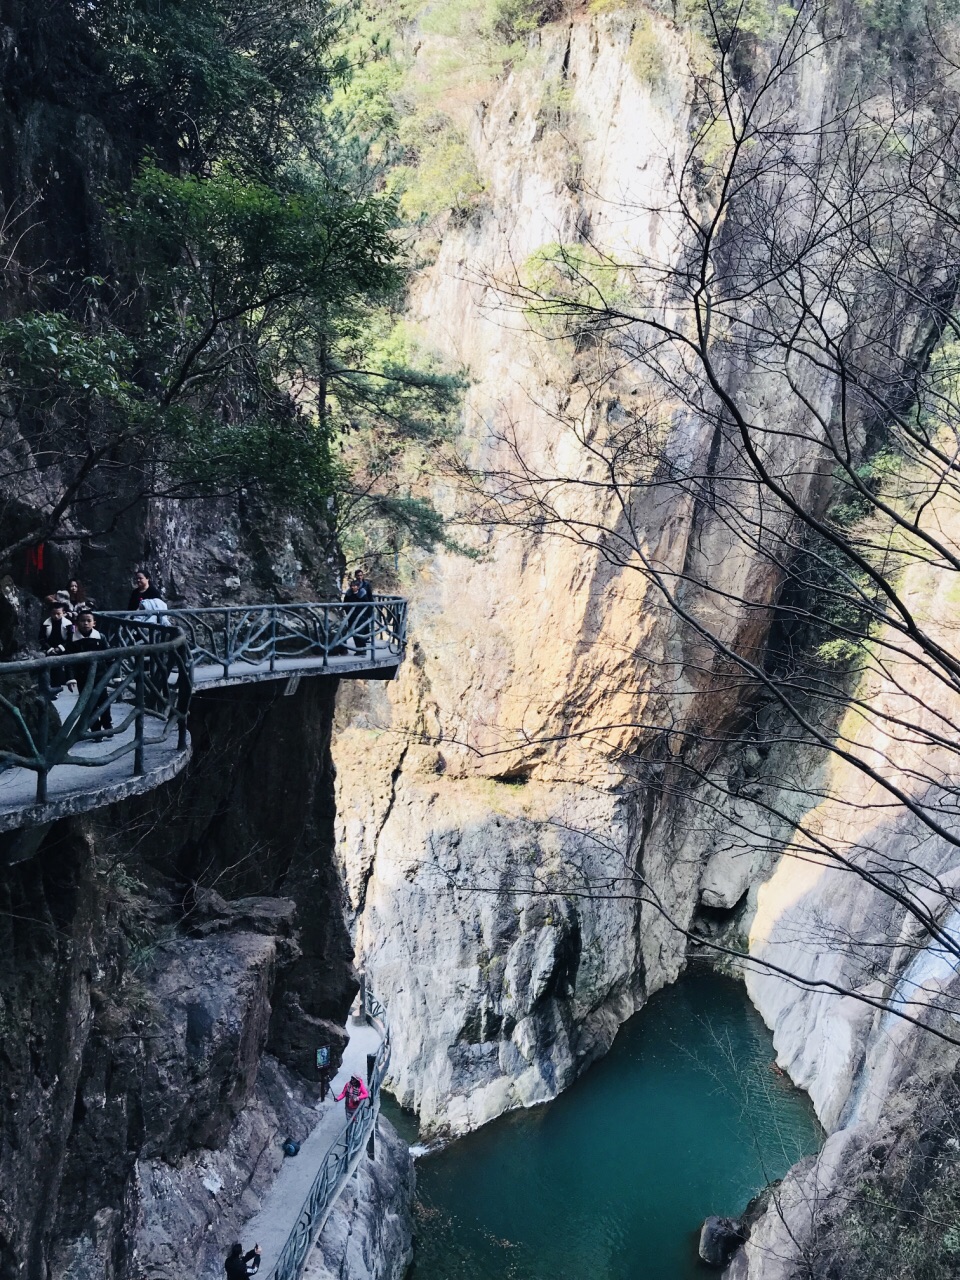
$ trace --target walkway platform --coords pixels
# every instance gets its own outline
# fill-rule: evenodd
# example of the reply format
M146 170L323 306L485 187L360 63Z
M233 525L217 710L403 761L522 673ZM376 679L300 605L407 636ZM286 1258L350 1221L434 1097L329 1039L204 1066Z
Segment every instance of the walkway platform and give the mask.
M292 677L298 674L305 676L328 675L342 678L392 680L400 664L400 656L383 648L376 651L374 656L353 653L310 658L275 658L272 667L269 660L253 663L233 661L226 676L221 665L207 664L193 666L193 691Z
M16 725L12 740L25 739L25 747L0 751L0 833L33 827L35 848L46 824L145 792L171 779L186 765L190 754L186 728L190 697L195 691L268 681L285 681L290 694L303 677L391 680L405 657L408 602L399 597L378 596L371 602L332 601L287 605L263 604L166 611L160 619L131 613L100 613L97 620L108 646L100 657L90 652L67 658L51 656L4 663L1 675L11 677L10 700L2 697L0 710ZM115 700L114 718L137 706L141 713L122 733L98 743L90 740L98 699L81 695L80 712L70 727L72 763L49 766L46 799L37 804L37 771L19 765L21 760L54 761L63 753L63 740L41 715L39 728L28 726L15 703L24 682L41 682L66 661L78 664L76 679L93 669L92 679ZM77 704L78 698L63 691L55 704L63 721ZM8 856L8 862L29 856L26 838ZM143 771L134 776L135 747L143 752ZM150 745L147 734L158 739L163 725L168 724L168 736ZM117 760L109 759L122 747L132 748Z
M132 750L117 760L106 764L98 763L122 746L133 745L135 728L132 723L124 732L99 743L78 743L70 749L73 756L91 761L91 765L65 764L55 766L48 775L48 801L43 804L36 804L37 774L25 768L9 768L0 773L0 832L46 823L62 817L74 815L151 790L176 776L190 760L191 748L177 750L177 729L172 728L166 740L156 745L144 745L144 774L135 776L133 772L134 758ZM54 704L61 717L66 717L76 702L76 695L63 691Z
M245 1248L252 1248L256 1242L261 1248L261 1275L268 1276L296 1225L327 1152L340 1135L346 1119L344 1104L333 1100L354 1073L366 1081L367 1055L376 1055L381 1042L380 1036L371 1025L350 1025L350 1038L342 1063L326 1101L318 1105L319 1121L302 1145L298 1156L285 1160L258 1214L244 1225L242 1232ZM219 1272L216 1276L211 1272L208 1280L223 1280Z

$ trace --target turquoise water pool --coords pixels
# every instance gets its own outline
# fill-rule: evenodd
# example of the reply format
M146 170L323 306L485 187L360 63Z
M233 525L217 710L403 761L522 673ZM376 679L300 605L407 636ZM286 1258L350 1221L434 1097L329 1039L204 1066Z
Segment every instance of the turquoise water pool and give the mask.
M738 982L712 974L687 977L656 995L621 1030L609 1054L552 1104L508 1115L418 1161L417 1243L412 1280L700 1280L712 1273L699 1263L696 1247L701 1220L710 1213L737 1215L763 1186L820 1145L823 1136L808 1099L773 1072L771 1037Z

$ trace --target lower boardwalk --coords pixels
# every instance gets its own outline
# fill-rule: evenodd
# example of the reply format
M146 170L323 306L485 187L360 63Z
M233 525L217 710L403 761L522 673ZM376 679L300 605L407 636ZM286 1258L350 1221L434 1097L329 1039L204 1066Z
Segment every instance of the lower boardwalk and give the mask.
M261 1274L268 1276L296 1225L318 1172L330 1148L342 1132L346 1116L343 1102L333 1101L352 1074L367 1080L367 1056L376 1054L382 1038L371 1025L350 1026L350 1037L341 1066L326 1101L320 1104L318 1122L302 1145L298 1155L285 1160L258 1214L243 1227L243 1243L245 1251L259 1243L261 1250Z
M166 739L153 745L144 745L144 773L135 776L133 749L116 760L104 764L104 759L122 747L134 745L134 727L132 723L124 731L102 741L78 743L70 749L71 756L84 763L67 763L55 766L48 775L48 795L45 803L36 803L37 773L25 768L9 768L0 773L0 832L41 824L63 817L77 814L148 791L177 775L190 759L190 745L178 750L176 728L172 727ZM77 696L63 691L54 705L63 719L72 709ZM121 705L113 709L117 721L127 708ZM150 731L160 737L158 726Z

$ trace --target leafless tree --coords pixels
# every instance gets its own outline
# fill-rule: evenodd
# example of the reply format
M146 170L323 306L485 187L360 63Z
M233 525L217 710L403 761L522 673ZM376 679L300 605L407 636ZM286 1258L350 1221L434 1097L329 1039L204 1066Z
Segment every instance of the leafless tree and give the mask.
M698 65L691 70L693 137L660 205L622 211L663 227L658 250L614 254L586 232L485 283L497 306L524 316L543 342L563 344L587 397L575 415L555 407L556 433L577 448L532 456L512 422L502 421L486 469L462 468L477 520L570 540L645 583L684 642L684 671L651 655L649 680L665 692L622 756L638 787L663 797L690 793L737 839L728 799L746 787L791 854L855 875L891 905L895 927L913 921L913 945L931 944L960 961L953 868L960 843L960 646L952 618L960 560L960 332L956 306L960 272L960 139L956 27L930 9L904 34L905 56L885 62L883 32L866 30L856 9L806 0L757 29L750 6L709 0ZM731 774L731 741L758 756L757 777ZM850 937L837 944L865 953L892 940ZM679 511L689 528L685 539L659 537ZM922 1025L938 1029L936 998L915 1010ZM626 726L597 723L584 732L600 741ZM834 815L827 826L809 816L827 805ZM813 760L833 762L818 781Z

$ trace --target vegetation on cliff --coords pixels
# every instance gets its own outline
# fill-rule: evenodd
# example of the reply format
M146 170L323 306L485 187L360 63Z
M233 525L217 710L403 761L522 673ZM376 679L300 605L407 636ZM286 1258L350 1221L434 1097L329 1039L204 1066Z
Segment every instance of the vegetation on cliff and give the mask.
M335 536L366 524L394 549L405 539L430 545L444 538L440 519L415 486L423 450L443 440L462 385L397 328L406 278L397 206L325 104L350 71L336 47L340 19L329 6L306 0L147 4L134 0L91 6L12 6L6 73L7 120L0 163L5 212L0 235L7 285L0 325L2 441L13 467L0 530L0 559L43 539L77 540L110 527L120 491L126 504L148 496L244 495L312 520ZM61 228L61 201L72 186L79 199Z

